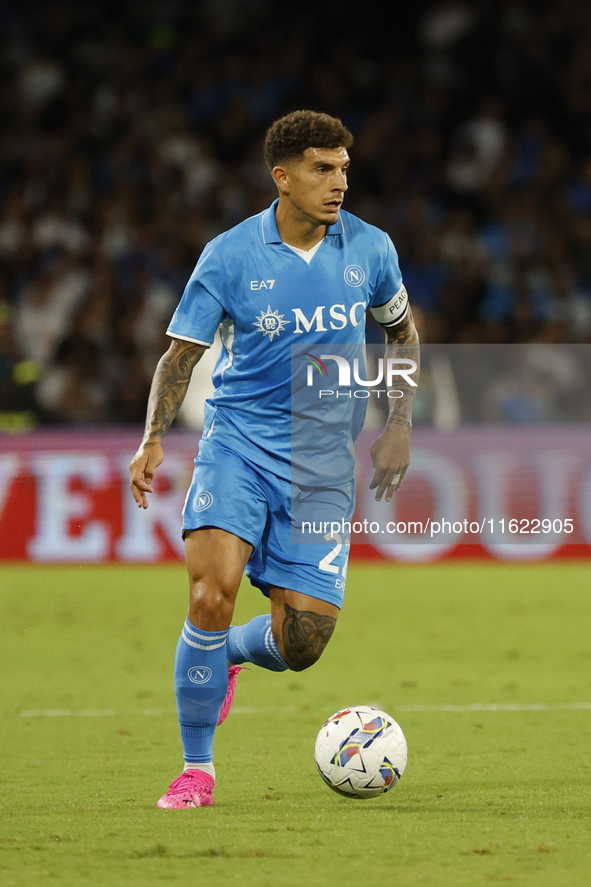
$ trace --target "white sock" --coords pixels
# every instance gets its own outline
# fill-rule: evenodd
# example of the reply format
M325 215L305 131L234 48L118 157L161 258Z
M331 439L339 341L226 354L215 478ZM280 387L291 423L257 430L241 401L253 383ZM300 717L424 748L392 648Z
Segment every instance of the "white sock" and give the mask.
M190 770L198 770L206 773L215 779L215 769L213 763L214 762L202 763L185 762L184 765L183 772Z

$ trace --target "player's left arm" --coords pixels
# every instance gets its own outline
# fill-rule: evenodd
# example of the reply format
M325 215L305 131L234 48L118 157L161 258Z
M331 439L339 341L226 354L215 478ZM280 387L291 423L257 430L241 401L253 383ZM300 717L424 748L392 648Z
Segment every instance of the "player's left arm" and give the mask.
M376 489L376 500L380 501L385 493L386 501L390 501L394 492L399 490L410 461L410 437L412 426L412 411L415 391L419 381L420 365L420 353L419 338L409 305L405 317L395 326L386 329L385 363L388 367L388 360L401 361L400 368L409 371L404 375L396 376L397 381L390 387L392 391L402 392L402 396L392 398L388 395L389 413L385 429L371 449L374 474L369 489ZM413 370L409 361L413 361L417 367Z

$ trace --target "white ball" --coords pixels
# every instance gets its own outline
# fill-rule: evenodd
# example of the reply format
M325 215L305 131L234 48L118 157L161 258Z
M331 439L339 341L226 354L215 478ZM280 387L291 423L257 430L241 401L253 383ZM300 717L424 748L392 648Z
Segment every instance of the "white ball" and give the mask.
M396 721L384 711L372 706L357 706L339 711L327 720L318 733L315 745L315 759L320 775L330 788L344 796L359 799L373 798L388 791L396 785L404 772L407 761L407 743L402 730Z

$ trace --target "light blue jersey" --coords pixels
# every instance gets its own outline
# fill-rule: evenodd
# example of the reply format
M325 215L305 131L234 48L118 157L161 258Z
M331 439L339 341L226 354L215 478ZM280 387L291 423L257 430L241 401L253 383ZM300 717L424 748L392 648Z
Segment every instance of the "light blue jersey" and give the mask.
M173 337L207 345L212 345L217 328L221 325L222 351L213 375L215 390L206 405L204 438L218 439L228 448L283 478L290 479L291 433L291 361L293 344L313 353L321 345L362 345L365 341L365 311L370 308L381 324L392 327L403 319L409 307L394 245L386 233L341 210L337 223L328 227L325 238L309 263L282 241L275 220L276 200L268 209L215 238L204 249L167 331Z

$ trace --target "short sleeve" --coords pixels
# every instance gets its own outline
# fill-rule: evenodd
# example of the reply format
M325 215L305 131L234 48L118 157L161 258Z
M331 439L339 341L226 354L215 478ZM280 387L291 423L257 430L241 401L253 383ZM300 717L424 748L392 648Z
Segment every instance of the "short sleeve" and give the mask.
M373 316L379 324L385 327L398 325L404 318L408 310L408 296L403 283L396 250L389 236L384 234L386 243L385 260L369 307Z
M216 331L224 315L223 296L225 277L221 260L214 246L210 242L204 250L186 286L182 297L167 330L169 336L209 346L213 343Z

